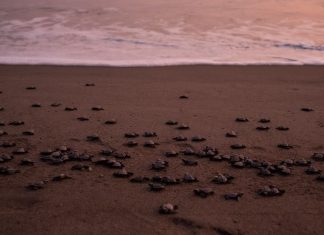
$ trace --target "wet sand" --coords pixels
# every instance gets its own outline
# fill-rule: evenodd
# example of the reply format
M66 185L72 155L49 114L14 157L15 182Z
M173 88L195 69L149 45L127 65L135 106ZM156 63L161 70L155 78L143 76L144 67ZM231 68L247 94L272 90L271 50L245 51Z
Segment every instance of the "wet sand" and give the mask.
M324 152L324 118L324 66L186 66L131 68L43 66L0 66L0 106L5 108L0 113L0 120L6 124L0 128L9 134L0 137L1 141L10 140L30 151L25 155L15 155L15 159L7 163L0 163L0 167L10 166L21 170L18 174L0 177L0 234L219 234L321 234L324 228L322 217L324 213L324 184L315 180L316 176L304 174L305 167L292 166L292 176L259 177L256 169L237 169L230 166L228 162L214 162L204 158L188 157L199 161L197 167L183 166L180 156L168 159L162 154L171 149L180 151L189 146L197 150L207 145L218 149L221 154L242 154L253 159L275 162L286 159L310 159L313 152ZM187 171L200 179L197 183L166 186L166 190L162 192L149 192L147 183L139 184L130 183L128 179L119 179L112 176L114 170L86 162L94 170L90 172L70 171L75 161L54 166L40 160L40 151L62 145L97 156L101 150L110 147L130 153L131 159L122 160L128 170L136 175L182 177ZM37 191L29 191L24 187L31 182L48 179L60 173L67 173L74 178L61 182L48 182L45 188ZM123 137L125 132L136 132L141 134L145 131L155 131L159 137L145 138L141 136L135 139L140 145L131 149L123 145L129 140ZM259 187L272 184L287 191L280 197L264 198L256 193ZM217 171L235 176L233 183L226 185L217 185L210 182ZM180 206L176 215L158 215L158 207L167 202ZM209 187L216 191L214 195L204 199L194 196L193 188ZM166 171L156 172L150 169L151 163L160 158L170 163ZM164 123L170 119L190 125L190 130L181 131ZM231 192L243 192L244 196L238 202L224 200L223 195ZM270 118L269 131L256 131L260 118ZM160 144L155 148L144 148L143 143L150 138ZM35 166L20 166L19 162L24 157L34 160ZM189 139L197 134L206 138L206 142L194 143ZM101 138L100 142L86 142L86 136L96 134ZM177 142L171 139L179 134L190 138L185 142ZM247 145L243 150L232 150L229 146L237 143ZM276 147L281 143L288 143L294 147L288 151ZM9 126L8 121L23 120L25 124L21 126ZM34 128L35 136L22 136L22 131ZM225 133L232 130L238 133L238 138L226 138ZM235 122L236 117L247 117L250 121L246 123ZM118 122L114 125L104 125L105 121L114 118ZM279 131L275 129L279 125L290 127L289 131ZM324 170L323 162L313 162L314 167ZM0 153L11 153L15 148L1 148ZM75 106L78 110L69 112L63 110L68 106ZM89 121L81 122L76 119L81 116L89 116ZM314 112L301 112L302 107L311 107ZM99 105L103 107L103 111L92 111L91 108ZM49 106L55 102L62 103L58 108ZM30 107L36 102L43 106L39 108ZM26 86L36 86L36 90L26 90ZM190 99L178 99L184 94ZM95 83L95 86L85 86L86 83Z

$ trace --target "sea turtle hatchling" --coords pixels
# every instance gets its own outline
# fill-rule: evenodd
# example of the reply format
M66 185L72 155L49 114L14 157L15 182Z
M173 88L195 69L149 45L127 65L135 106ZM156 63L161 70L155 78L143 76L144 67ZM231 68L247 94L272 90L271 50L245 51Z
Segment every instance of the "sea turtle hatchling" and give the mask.
M168 125L176 125L179 123L177 121L173 120L168 120L168 122L167 120L165 124Z
M182 159L183 164L187 166L197 166L198 165L198 161L190 159Z
M5 122L1 121L0 122L0 126L5 126Z
M67 106L69 107L65 107L65 111L75 111L78 109L76 107L72 106Z
M5 142L0 142L0 146L4 148L7 148L16 146L16 143L15 142L7 141L3 141Z
M143 133L143 137L157 137L157 133L155 132L149 131L147 131Z
M285 190L281 189L278 188L272 185L268 185L270 186L266 186L258 190L257 193L262 196L268 197L279 196L283 195L285 192Z
M295 161L291 159L286 159L282 161L281 162L282 165L293 166L295 163Z
M150 181L150 178L145 176L137 176L132 178L131 177L130 182L135 183L145 183Z
M123 160L131 158L131 155L129 153L125 152L113 152L112 155L114 157L117 159L119 159Z
M96 141L100 141L100 137L96 134L92 134L94 135L89 135L86 137L87 141L95 142Z
M68 179L72 179L72 177L68 175L64 174L60 174L52 177L52 181L62 181Z
M77 165L73 165L71 168L71 170L88 171L92 171L92 170L91 166L83 164L75 164Z
M164 161L159 159L157 160L153 163L151 165L151 169L158 171L166 169L168 166L169 165L167 161Z
M122 170L117 171L113 173L113 176L119 178L127 178L133 175L133 173L125 170L126 169L122 169Z
M200 197L203 198L208 198L206 197L210 196L214 194L214 191L210 188L196 188L198 189L194 189L193 191L195 195Z
M135 138L139 136L140 135L134 132L128 132L130 133L126 133L125 132L124 137L129 138Z
M55 102L50 105L52 107L57 107L61 106L61 103Z
M36 108L40 108L41 106L41 104L39 103L34 103L30 106Z
M191 128L186 124L181 124L176 128L179 130L188 130Z
M83 121L89 121L89 118L86 116L81 116L76 118L78 119L76 120Z
M244 149L247 147L245 145L241 144L232 144L230 147L233 149Z
M182 179L184 181L182 182L189 183L198 182L199 180L194 176L188 173L185 173L185 174Z
M241 193L228 193L224 195L225 200L234 200L239 201L239 200L244 194L240 192Z
M318 169L317 168L313 166L309 166L309 167L305 169L305 173L311 175L319 174L323 171L322 170Z
M288 131L289 129L289 127L281 126L276 127L277 130L282 131Z
M137 142L133 140L127 142L126 141L125 146L130 147L134 147L138 146L138 142Z
M262 131L266 131L270 129L270 127L266 126L260 126L256 127L256 130Z
M323 181L324 183L324 175L320 175L316 177L316 180L319 181Z
M286 149L286 150L294 148L293 147L293 146L286 143L281 143L283 144L278 144L277 147L282 149Z
M36 86L28 86L24 89L29 90L36 90Z
M149 140L145 142L143 146L146 147L150 148L154 148L158 145L160 145L152 140Z
M13 121L9 122L9 125L16 126L24 125L24 121L16 120L18 121Z
M25 158L24 158L20 161L20 165L29 166L33 166L35 163L33 160Z
M91 108L93 109L91 110L96 111L101 111L105 109L101 106L95 106Z
M213 177L212 182L218 184L227 184L231 183L234 178L233 176L227 174L223 174L219 173L217 174Z
M299 160L295 160L295 165L298 166L308 166L312 163L311 162L310 160L302 159L297 159Z
M245 117L239 117L234 120L237 122L249 122L249 119Z
M159 213L162 214L166 215L169 214L175 214L177 212L178 206L176 205L174 205L170 203L166 203L162 204L159 208Z
M269 168L265 167L261 167L260 166L258 175L261 176L266 177L273 176L273 174Z
M30 129L30 130L23 131L22 134L26 136L31 136L35 134L34 130Z
M312 155L312 159L314 159L316 161L324 161L324 153L315 153Z
M269 119L265 118L261 118L259 121L259 123L269 123L272 121Z
M186 99L190 98L186 95L183 95L179 96L179 99Z
M167 151L163 154L167 157L174 157L178 156L178 152L171 150L169 151Z
M26 148L20 147L16 149L11 153L18 155L20 155L28 153L28 150L24 149Z
M163 184L157 183L149 183L149 187L150 191L158 192L161 191L165 190L165 186Z
M292 174L291 169L290 169L285 165L280 165L276 166L276 168L277 172L281 175L287 176Z
M45 186L47 182L45 181L38 181L36 182L30 183L25 187L29 190L36 190L43 189Z
M179 142L182 141L186 141L189 139L187 137L180 135L175 137L172 139Z
M191 148L189 147L187 148L182 151L180 152L185 155L190 156L196 155L196 152Z
M0 136L4 136L9 134L5 131L3 130L2 130L0 130Z
M10 161L13 159L14 159L14 157L10 155L6 154L1 154L0 157L0 163L2 163Z
M96 85L93 83L86 83L85 86L88 87L92 87Z
M117 123L117 120L115 119L109 119L105 121L105 124L108 125L113 125Z
M206 138L199 136L193 136L191 139L191 141L196 142L202 142L206 140Z
M301 108L301 111L308 112L313 112L314 110L313 109L308 107L303 107L305 108Z
M20 172L19 170L9 167L4 166L6 167L4 167L0 166L0 175L12 175Z
M237 137L237 133L234 131L230 131L226 133L225 136L229 138L236 138Z

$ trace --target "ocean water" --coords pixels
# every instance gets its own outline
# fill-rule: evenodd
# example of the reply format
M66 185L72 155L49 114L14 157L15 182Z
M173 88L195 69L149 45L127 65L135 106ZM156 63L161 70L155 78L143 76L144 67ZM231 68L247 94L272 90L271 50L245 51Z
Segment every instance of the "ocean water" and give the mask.
M137 65L204 64L324 64L324 0L318 0L202 0L198 1L188 0L171 1L167 0L127 0L111 1L95 0L91 1L79 0L62 1L38 0L21 1L15 0L0 0L0 63L9 64L57 64L131 66Z

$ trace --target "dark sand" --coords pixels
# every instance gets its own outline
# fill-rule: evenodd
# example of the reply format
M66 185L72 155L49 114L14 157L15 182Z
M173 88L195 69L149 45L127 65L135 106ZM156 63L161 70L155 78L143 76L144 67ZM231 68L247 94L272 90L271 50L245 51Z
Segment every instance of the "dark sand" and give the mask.
M0 234L198 234L323 234L324 196L324 184L314 180L316 176L305 175L303 167L293 167L293 175L285 177L276 175L270 178L259 177L255 169L234 169L226 162L212 162L207 159L200 159L197 167L182 166L181 156L167 159L170 166L165 172L157 173L150 169L150 164L158 158L165 159L163 152L170 149L182 150L185 143L172 141L173 137L181 134L190 138L195 135L206 137L208 141L201 143L185 142L197 149L206 145L218 148L221 153L240 153L255 159L275 162L282 159L310 159L313 152L324 152L324 66L185 66L138 68L70 67L40 66L0 66L0 105L6 109L0 112L0 121L7 123L0 129L8 132L9 136L2 136L0 140L12 140L29 150L27 156L17 156L10 162L0 164L0 166L10 166L20 169L22 173L0 177ZM126 179L118 179L111 177L114 170L91 164L93 172L77 172L69 170L75 162L70 162L57 166L52 166L39 160L39 152L47 148L54 148L62 145L96 155L107 146L129 152L133 158L124 161L126 169L138 175L162 175L182 177L185 172L191 173L199 178L199 183L168 186L164 192L157 193L149 192L147 184L132 184ZM146 131L156 131L159 137L152 139L161 143L156 149L147 149L142 146L146 138L140 137L135 140L141 145L131 149L122 145L128 140L123 137L124 133L131 131L142 133ZM57 183L49 182L45 189L30 192L24 188L30 182L47 179L59 173L68 173L73 179ZM271 183L287 191L282 197L264 198L256 194L256 189ZM216 185L210 182L216 172L229 173L236 177L231 185ZM160 205L167 202L180 206L176 215L159 215L157 211ZM198 187L212 187L216 195L203 199L194 196L192 190ZM164 124L169 118L188 124L192 129L185 131L180 131ZM222 195L229 192L245 192L240 202L225 201ZM271 118L270 131L256 131L259 118ZM91 143L86 141L86 135L99 134L103 143ZM36 161L35 166L19 166L19 160L27 157ZM242 150L230 150L230 144L243 143L248 147ZM294 146L292 150L280 150L276 145L286 142ZM16 127L6 125L13 120L24 120L26 125ZM241 115L250 118L249 123L238 123L233 120ZM232 130L238 132L238 138L225 138L225 133ZM119 122L115 125L104 125L103 121L114 117ZM22 136L21 131L35 129L35 136ZM274 129L281 124L291 129L285 133ZM84 114L91 119L87 122L81 122L75 119ZM65 106L76 106L79 110L72 112L64 111ZM311 107L316 111L308 113L300 111L301 107ZM105 111L94 112L91 107L101 105ZM14 148L0 148L1 153L10 153ZM32 103L42 103L42 108L31 108ZM324 164L316 161L315 165L324 171ZM63 103L60 107L49 107L54 102ZM36 86L37 90L25 90L26 86ZM85 83L95 83L95 87L84 87ZM190 96L187 100L177 99L181 95Z

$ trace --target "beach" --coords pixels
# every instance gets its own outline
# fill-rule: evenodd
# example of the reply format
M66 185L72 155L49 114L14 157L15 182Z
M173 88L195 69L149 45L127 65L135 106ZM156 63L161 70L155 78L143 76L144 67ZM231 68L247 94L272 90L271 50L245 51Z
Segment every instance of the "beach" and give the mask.
M14 159L4 163L0 163L0 167L8 166L18 169L19 173L0 177L0 234L148 234L218 234L223 235L246 234L322 234L324 227L322 218L324 211L324 183L314 179L318 176L305 174L306 166L289 166L293 174L286 176L275 174L270 177L260 177L257 169L246 167L238 170L226 161L211 161L207 158L180 154L186 147L197 151L206 146L214 147L223 155L242 155L258 161L265 161L275 164L287 159L312 161L311 165L324 171L323 162L312 160L311 155L324 152L324 67L312 65L192 65L132 67L21 65L0 65L0 104L4 109L0 114L0 120L4 125L0 127L7 135L0 136L0 141L14 141L16 147L0 148L2 154L14 155ZM130 183L129 179L113 177L114 170L90 161L81 162L92 167L92 171L75 171L70 168L79 162L69 161L54 166L40 159L40 151L57 148L63 145L98 158L101 150L109 148L121 152L126 152L132 157L121 161L134 176L165 176L181 178L186 172L198 177L199 182L168 185L163 192L151 192L147 183ZM274 185L286 191L282 196L264 197L256 192L266 185ZM213 176L220 171L234 176L233 183L220 185L212 183ZM162 215L158 213L160 205L168 202L179 207L176 214ZM205 187L213 189L215 194L203 199L194 195L193 190ZM168 161L168 169L157 172L151 169L151 164L159 159ZM139 137L134 139L139 145L134 147L124 146L129 140L123 135L130 132L138 133ZM25 189L29 183L48 179L44 188L37 190ZM240 201L224 200L224 193L244 192ZM165 124L170 119L189 126L190 130L181 130ZM51 181L52 177L61 173L68 174L72 179L56 182ZM187 166L182 163L183 158L198 160L198 166ZM24 157L34 161L34 166L23 166L19 163ZM159 144L153 148L146 148L142 145L150 139ZM18 147L23 147L29 153L18 155L11 153ZM167 157L163 154L171 149L180 153L175 157ZM145 131L156 132L157 137L142 137ZM190 141L193 136L205 137L206 141L198 142ZM188 141L178 142L172 139L180 135L187 137ZM225 133L235 131L238 138L226 138ZM20 120L25 123L20 126L12 126L7 123ZM87 141L89 135L97 135L101 141ZM245 149L231 149L232 144L246 145ZM21 133L31 128L35 135L27 136ZM290 149L280 149L277 144L289 144ZM236 122L237 117L245 117L249 122ZM267 126L270 130L258 131L257 126ZM66 112L65 107L76 107L75 111ZM106 120L116 120L116 124L106 125ZM280 126L289 127L288 131L276 130ZM271 119L267 124L259 123L260 119ZM77 117L87 117L89 121L79 121ZM93 111L93 107L103 107L101 111ZM308 108L308 112L303 112L301 108ZM61 104L52 108L53 103ZM184 95L188 99L178 99Z

